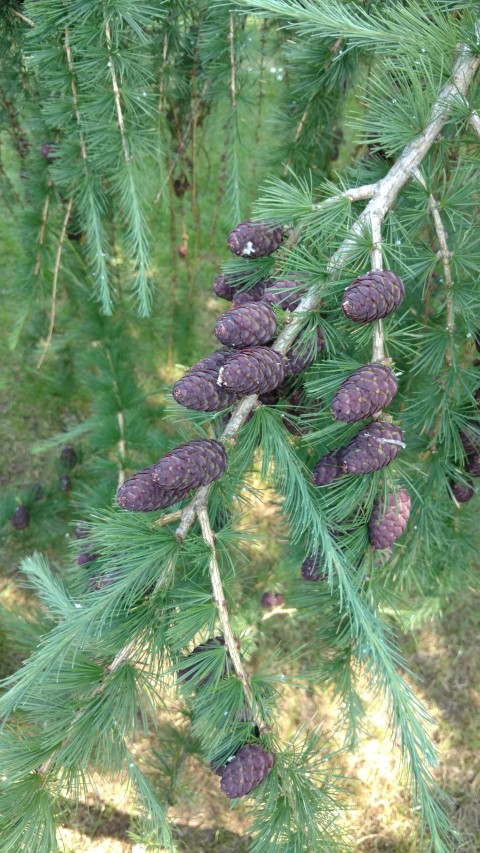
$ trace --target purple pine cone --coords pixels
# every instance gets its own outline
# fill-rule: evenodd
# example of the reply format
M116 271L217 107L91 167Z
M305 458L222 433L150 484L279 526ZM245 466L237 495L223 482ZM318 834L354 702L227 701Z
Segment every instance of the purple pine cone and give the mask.
M450 484L452 494L456 501L460 503L467 502L473 498L475 494L475 490L470 480L468 485L460 482L453 482L453 480Z
M338 451L334 451L327 454L320 459L316 464L312 472L312 482L317 486L321 486L328 485L342 475L343 471Z
M368 323L385 317L398 308L404 298L405 290L402 280L394 273L388 270L373 270L355 280L344 292L342 307L346 316L353 321L359 323Z
M389 494L386 505L382 498L376 498L368 526L371 545L376 550L388 549L398 540L403 533L409 520L411 504L410 497L406 490L400 489L397 494Z
M480 454L473 454L468 457L466 465L466 470L471 476L476 477L480 476Z
M218 370L192 371L175 383L172 393L177 403L191 410L210 412L220 411L233 405L237 395L218 384Z
M15 510L12 519L12 526L17 530L22 530L26 529L29 525L30 521L30 514L28 508L20 504Z
M364 474L378 470L392 462L398 454L401 448L405 446L403 442L403 434L400 429L387 422L378 421L372 423L359 432L347 445L338 451L338 457L344 472L350 474Z
M277 323L275 313L271 307L261 302L246 302L245 304L234 307L223 315L217 322L215 328L215 335L223 344L238 348L265 344L269 342L275 334Z
M324 347L325 343L321 330L317 327L316 336L316 341L306 342L295 342L285 356L286 376L295 375L300 373L311 365L317 356Z
M276 607L282 606L284 603L284 598L281 593L268 591L269 592L264 593L261 599L261 604L264 609L272 609Z
M324 564L322 551L308 555L304 561L301 568L301 575L304 581L325 581L328 577L328 573L323 571L322 570Z
M265 751L260 744L247 744L239 749L233 758L231 759L217 771L221 778L221 789L228 797L232 799L246 795L256 788L271 772L274 762L274 755Z
M271 304L275 304L285 311L294 311L298 306L301 300L307 294L307 289L305 285L302 281L294 279L288 280L274 280L267 286L263 300Z
M117 502L120 507L126 510L136 512L150 512L169 507L183 499L190 491L189 487L177 490L173 489L163 489L156 485L153 480L154 464L145 469L136 473L122 484L117 491Z
M273 350L266 347L254 347L245 349L230 357L220 372L218 382L237 395L264 394L275 389L283 382L285 375L284 359Z
M243 301L259 301L263 297L265 290L265 283L264 279L247 289L242 274L226 273L216 277L213 287L215 294L219 297L231 301L240 299Z
M248 220L239 224L229 233L227 242L229 250L240 257L249 258L258 258L271 254L279 248L282 240L282 227L278 226L272 226Z
M162 488L175 491L195 488L208 484L221 477L227 467L227 457L223 445L217 441L209 439L202 439L188 442L180 445L167 454L154 466L153 477L154 483Z
M332 414L336 420L344 422L354 422L373 416L391 402L398 389L398 383L392 371L387 367L380 364L371 363L354 372L341 384L332 401Z

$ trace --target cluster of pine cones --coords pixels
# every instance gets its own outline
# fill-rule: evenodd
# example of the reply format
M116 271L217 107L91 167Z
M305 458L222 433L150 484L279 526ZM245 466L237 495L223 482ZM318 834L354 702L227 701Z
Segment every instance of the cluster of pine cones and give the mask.
M316 342L306 347L301 343L294 344L285 358L268 346L278 331L278 309L293 312L306 292L305 285L297 280L261 281L248 291L244 291L237 275L219 275L214 284L214 293L233 302L233 307L217 321L215 333L222 347L195 364L174 386L173 395L177 402L188 409L209 412L220 411L233 405L239 397L250 394L259 394L261 402L272 403L278 399L277 394L287 377L300 373L311 364L325 343L319 329ZM225 472L227 461L223 444L214 440L199 440L188 442L174 449L156 464L136 473L118 489L117 503L126 510L148 512L172 506L187 496L191 489L213 482ZM246 221L234 228L228 236L228 245L232 252L242 257L254 259L271 254L280 247L283 234L282 228Z
M312 480L315 486L327 486L343 474L360 475L379 470L392 462L404 445L402 431L387 420L373 420L356 434L348 444L322 457L315 466L312 473ZM389 367L380 363L370 363L353 372L339 387L332 401L332 414L335 420L350 423L372 418L391 402L398 390L397 378ZM345 290L342 307L345 314L353 322L365 324L386 317L400 305L404 296L404 284L396 274L388 270L375 270L361 276ZM386 502L383 498L377 497L368 525L370 542L374 549L389 551L405 529L410 515L410 498L406 490L402 489L397 494L389 493ZM306 580L320 580L326 577L322 569L322 554L317 553L308 555L302 566L301 575Z

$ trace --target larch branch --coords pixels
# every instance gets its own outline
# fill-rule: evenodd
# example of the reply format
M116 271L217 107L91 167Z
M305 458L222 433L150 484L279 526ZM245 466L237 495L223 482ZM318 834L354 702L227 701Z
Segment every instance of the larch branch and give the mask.
M409 143L384 178L373 184L347 190L314 206L316 210L336 203L342 197L352 200L370 200L350 229L350 233L330 259L328 269L332 276L337 276L349 259L355 247L357 238L369 228L378 234L386 215L390 211L402 189L411 178L434 143L448 119L453 103L459 98L465 98L469 88L480 65L480 56L473 55L463 47L450 79L442 88L432 108L429 119L422 133ZM313 293L303 298L293 313L291 321L286 325L271 348L284 356L302 328L302 317L316 308L320 297ZM210 486L203 486L196 494L190 503L184 508L181 521L176 531L176 537L180 542L185 539L197 515L206 509ZM231 418L221 437L232 440L251 412L258 404L258 395L251 395L241 400L233 409Z
M480 139L480 118L477 112L473 111L470 117L470 123L475 132Z
M51 190L53 186L53 183L50 179L42 212L42 216L40 232L37 241L40 248L43 245L46 231L48 216ZM37 254L34 272L35 277L39 274L41 263L41 249Z
M73 204L73 196L71 196L68 202L62 227L60 237L58 242L55 265L53 275L50 317L49 328L44 348L37 364L37 369L40 369L46 356L48 350L52 339L54 327L56 310L56 300L58 285L58 279L67 227L70 217Z
M111 33L109 24L105 23L105 32L107 44L109 61L109 66L111 74L113 91L114 92L115 104L117 114L117 118L121 139L124 156L126 164L130 161L130 156L126 139L123 113L121 103L121 97L114 63L112 58L111 47Z
M87 155L85 141L81 123L81 118L79 106L75 75L69 40L69 33L68 29L65 29L64 40L64 47L66 55L68 68L71 75L71 87L74 107L76 120L79 127L79 135L81 155L85 164L87 160Z
M372 243L371 256L371 266L372 270L379 270L383 268L383 264L381 242L381 221L378 216L372 215L370 222L371 228ZM380 319L374 322L373 327L372 356L372 362L383 362L385 358L384 344L383 321Z
M214 534L211 527L206 507L202 506L197 511L198 518L204 542L210 547L210 557L209 568L212 587L212 595L218 614L226 646L234 671L243 684L244 692L251 708L253 704L253 693L249 679L243 665L230 622L217 558Z

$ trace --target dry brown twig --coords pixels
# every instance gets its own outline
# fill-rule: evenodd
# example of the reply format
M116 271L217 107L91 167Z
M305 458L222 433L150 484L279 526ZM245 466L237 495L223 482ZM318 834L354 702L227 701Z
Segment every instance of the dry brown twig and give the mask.
M125 162L129 164L130 158L125 132L125 127L123 113L121 103L121 96L114 63L112 58L111 47L111 33L109 24L105 23L105 32L107 44L109 61L109 65L111 76L118 122Z

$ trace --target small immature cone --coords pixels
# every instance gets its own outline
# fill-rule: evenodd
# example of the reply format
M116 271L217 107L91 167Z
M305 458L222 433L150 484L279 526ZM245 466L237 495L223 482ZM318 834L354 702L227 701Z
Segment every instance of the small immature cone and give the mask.
M118 569L104 574L94 573L89 579L87 588L89 592L102 590L118 581L121 575Z
M302 565L301 570L301 577L306 581L325 581L328 577L328 573L322 571L324 564L322 552L316 552L318 553L313 553L307 556Z
M29 525L30 519L30 514L28 509L25 506L21 505L15 509L12 519L12 526L17 530L22 530L26 529Z
M218 384L218 370L196 371L192 370L174 384L172 393L177 403L191 410L210 412L220 411L231 406L235 402L236 394Z
M398 540L405 530L410 514L411 503L409 493L401 488L397 494L389 494L386 505L382 497L376 498L368 526L371 545L376 550L388 549Z
M302 298L306 295L307 289L303 283L298 280L292 279L286 280L275 280L269 283L265 290L263 301L271 304L275 304L285 311L294 311L298 306Z
M87 537L88 535L88 529L81 523L80 523L76 525L75 530L75 535L77 539L83 539Z
M261 604L264 609L272 609L276 607L282 606L284 603L284 598L281 593L268 591L264 593L261 600Z
M123 509L135 512L150 512L169 507L183 499L189 493L190 488L178 489L163 489L156 485L153 480L154 464L145 469L136 473L122 484L117 491L117 503Z
M398 384L395 376L389 368L380 364L371 363L354 372L341 384L332 401L332 414L336 420L344 422L355 422L371 417L389 404L397 392Z
M286 376L295 375L300 373L311 365L317 356L325 346L325 342L321 330L317 327L316 338L316 342L305 343L299 342L294 343L285 356Z
M247 795L258 786L271 772L274 762L274 755L266 752L260 744L248 744L240 748L232 759L216 771L221 777L221 789L231 799Z
M273 350L265 347L246 348L229 358L219 375L218 382L229 390L239 395L258 394L264 394L275 389L283 382L285 375L285 367L283 358Z
M247 290L241 276L234 273L227 273L216 276L213 286L214 293L219 297L229 301L236 300L242 297L248 297L246 301L259 301L263 297L265 290L265 281L262 280Z
M180 445L167 454L154 466L153 477L154 483L164 489L179 490L196 488L210 483L221 477L227 467L227 457L224 447L220 442L210 439L200 439L191 441Z
M317 486L321 486L328 485L342 475L343 471L338 452L334 451L323 456L316 464L312 472L312 482Z
M396 458L401 448L405 446L403 442L403 433L399 428L387 422L378 421L372 423L359 432L349 443L338 451L338 457L344 472L350 474L366 474L380 469L389 464Z
M398 308L404 298L405 290L402 280L394 273L388 270L373 270L355 280L350 286L345 289L342 306L345 315L351 320L358 323L368 323L385 317Z
M251 219L239 224L229 233L227 241L228 247L233 253L241 257L248 258L257 258L269 255L278 249L282 240L282 228L279 226L271 226L261 223L254 223Z
M451 481L450 485L452 494L456 501L460 503L467 502L473 498L475 494L475 490L473 484L465 485L464 483Z
M215 335L223 344L238 348L266 344L274 337L277 326L277 321L275 313L271 307L261 302L246 302L245 304L234 307L223 315L217 322L215 328Z
M77 565L81 566L83 565L87 565L92 562L99 558L100 554L90 553L84 550L82 550L77 557L76 560Z

